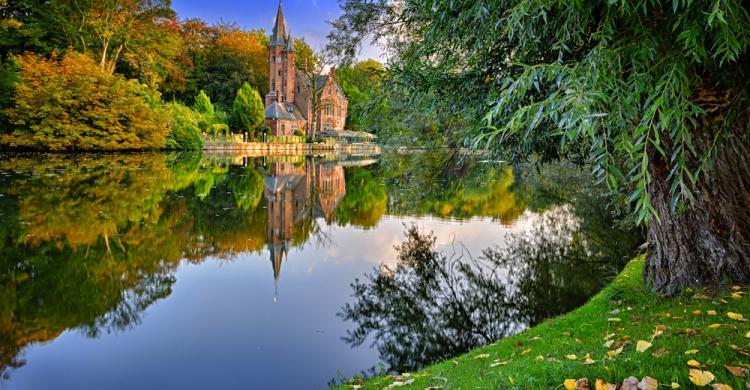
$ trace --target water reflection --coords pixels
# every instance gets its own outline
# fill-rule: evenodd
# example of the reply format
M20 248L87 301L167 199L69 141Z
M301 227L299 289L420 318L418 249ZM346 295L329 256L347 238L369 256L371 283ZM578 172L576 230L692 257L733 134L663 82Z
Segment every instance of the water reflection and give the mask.
M517 230L527 229L518 221L535 221L535 231L512 240L511 245L485 252L481 260L445 257L429 245L408 249L422 237L412 232L401 246L398 266L382 269L363 282L355 283L356 299L341 312L355 327L347 341L356 345L373 336L382 360L394 368L419 366L500 337L581 303L602 284L593 277L603 267L618 267L619 256L603 253L614 231L600 209L601 200L568 188L591 189L567 168L537 174L469 161L454 161L455 156L431 153L415 155L385 155L381 160L368 156L277 157L260 159L181 154L69 155L1 155L0 160L0 372L6 379L25 363L24 352L34 345L49 343L72 329L89 338L131 333L153 319L143 317L159 301L170 303L174 298L180 270L190 265L234 264L249 257L262 257L265 280L276 285L275 306L268 295L259 297L275 308L299 303L284 301L285 292L303 290L311 296L326 289L311 282L297 289L281 282L291 256L322 256L340 250L359 254L362 241L377 242L385 227L399 235L401 222L425 216L488 242L501 242L503 237L486 228L500 223ZM326 310L322 299L287 319L310 321L313 316L330 329L344 327L334 310L346 301L349 283L373 263L393 260L387 247L356 255L361 264L341 274L334 309ZM334 344L344 329L324 345L339 354L327 366L313 367L320 382L307 387L319 387L351 359ZM219 297L229 305L244 307L250 300L246 294ZM260 382L264 388L287 388L301 385L288 377L284 383ZM615 253L632 251L633 240L619 238ZM198 300L191 310L204 314L210 305ZM47 371L31 371L28 377L47 378ZM241 333L240 340L271 337ZM76 351L84 345L77 340L64 352ZM192 342L210 337L197 333L188 335ZM163 318L159 326L179 326ZM141 352L159 347L144 343ZM88 367L84 357L76 367ZM562 223L563 216L576 223Z
M606 204L606 199L588 187L579 187L581 179L569 176L563 182L550 181L555 175L550 171L526 176L537 188L534 202L542 211L528 230L511 235L502 247L489 247L475 258L459 242L448 248L438 249L433 234L414 225L408 227L402 244L397 246L398 262L393 266L381 265L363 279L352 282L353 300L342 307L338 315L353 325L344 340L355 347L368 342L377 348L386 369L401 372L416 370L432 363L449 358L516 333L542 321L580 306L606 283L608 276L614 276L631 256L640 239L638 234L626 227L615 227L614 217L604 207L592 208L591 204ZM554 202L555 194L565 197Z

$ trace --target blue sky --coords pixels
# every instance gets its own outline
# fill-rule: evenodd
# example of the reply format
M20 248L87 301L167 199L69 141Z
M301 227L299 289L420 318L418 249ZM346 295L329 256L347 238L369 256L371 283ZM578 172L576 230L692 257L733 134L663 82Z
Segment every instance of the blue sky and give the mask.
M181 19L197 17L211 23L222 21L237 23L241 28L252 29L264 28L267 32L272 29L278 6L278 0L248 0L244 1L226 0L173 0L172 5ZM326 37L331 28L325 21L334 19L340 15L341 11L336 0L282 0L283 9L288 28L295 37L303 37L313 48L318 49L325 45ZM362 51L359 58L377 58L381 57L379 50L368 45Z

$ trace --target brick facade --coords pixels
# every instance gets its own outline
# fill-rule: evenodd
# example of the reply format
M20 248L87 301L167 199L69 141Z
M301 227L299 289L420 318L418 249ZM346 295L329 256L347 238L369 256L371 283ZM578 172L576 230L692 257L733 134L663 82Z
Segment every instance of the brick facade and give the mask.
M312 100L308 94L308 89L302 83L306 82L311 85L303 73L295 65L296 53L294 47L294 38L287 31L280 2L276 20L270 40L268 49L269 55L269 93L265 96L266 114L265 124L271 128L271 135L278 136L293 135L295 129L303 130L306 135L311 135L313 118L312 111ZM344 130L348 106L348 102L335 77L335 72L333 68L328 75L322 75L318 77L317 84L323 86L318 110L316 132L324 130Z

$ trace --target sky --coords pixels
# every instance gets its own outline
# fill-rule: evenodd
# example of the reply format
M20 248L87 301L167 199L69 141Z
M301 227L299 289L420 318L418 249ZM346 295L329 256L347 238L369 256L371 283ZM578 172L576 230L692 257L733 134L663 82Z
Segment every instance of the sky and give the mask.
M275 20L279 0L247 0L243 1L229 0L173 0L172 5L181 19L197 17L210 23L223 22L233 22L246 29L255 29L264 28L268 33L272 30ZM331 28L326 21L335 19L342 13L336 0L283 0L282 5L288 29L297 38L303 37L315 49L321 49L326 44L326 37ZM379 49L367 44L361 49L359 59L375 58L382 61L384 57Z

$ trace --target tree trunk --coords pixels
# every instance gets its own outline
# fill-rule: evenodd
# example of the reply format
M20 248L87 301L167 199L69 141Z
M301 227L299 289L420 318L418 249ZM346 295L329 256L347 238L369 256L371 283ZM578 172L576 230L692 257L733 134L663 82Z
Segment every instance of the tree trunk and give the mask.
M648 238L650 252L644 272L645 282L661 293L672 295L687 287L718 286L734 283L750 283L750 145L746 128L747 121L740 121L726 140L721 143L713 167L702 174L693 192L695 199L684 212L671 212L671 200L669 175L670 165L662 159L652 155L650 170L652 181L648 188L651 201L659 216L659 220L653 219L649 225ZM705 132L709 135L696 134L694 141L699 150L707 150L713 132Z

